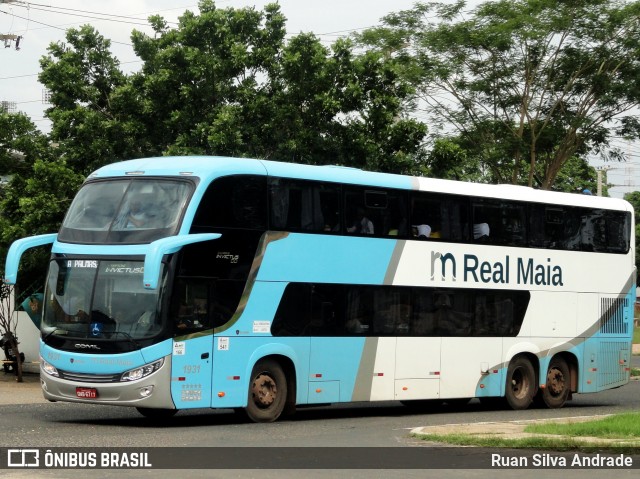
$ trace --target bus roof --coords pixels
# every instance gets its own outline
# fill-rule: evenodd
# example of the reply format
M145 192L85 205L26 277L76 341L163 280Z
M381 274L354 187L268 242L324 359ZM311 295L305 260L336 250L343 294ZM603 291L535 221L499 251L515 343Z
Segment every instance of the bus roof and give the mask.
M478 197L501 198L512 200L622 210L633 212L633 207L625 200L580 194L574 194L532 189L528 187L506 184L497 185L465 182L449 180L364 171L359 169L334 165L322 166L309 165L245 158L238 158L214 156L169 156L137 159L109 164L93 172L87 179L111 177L136 176L170 176L199 177L205 185L217 177L233 174L242 174L263 175L378 187L428 191L440 193L455 194Z

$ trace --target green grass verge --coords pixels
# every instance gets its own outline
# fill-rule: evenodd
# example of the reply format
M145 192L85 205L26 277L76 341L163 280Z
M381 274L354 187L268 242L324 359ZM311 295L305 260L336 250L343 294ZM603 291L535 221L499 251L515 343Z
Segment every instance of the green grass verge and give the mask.
M637 454L640 450L640 413L624 413L590 421L569 423L538 423L529 425L523 430L528 433L551 435L556 437L542 436L535 436L523 438L511 438L503 436L482 436L461 433L453 434L416 434L415 436L423 440L465 446L524 448L546 449L560 451L576 450L581 451L591 451L595 449L605 449L610 452L623 452ZM591 441L574 439L574 437L608 439L616 439L625 441L624 445L613 443L604 445L596 440Z
M633 344L640 344L640 327L638 328L634 328L633 340Z
M529 425L525 428L525 432L530 433L575 436L585 436L587 437L631 439L640 438L640 413L624 413L591 421L564 423L540 423Z

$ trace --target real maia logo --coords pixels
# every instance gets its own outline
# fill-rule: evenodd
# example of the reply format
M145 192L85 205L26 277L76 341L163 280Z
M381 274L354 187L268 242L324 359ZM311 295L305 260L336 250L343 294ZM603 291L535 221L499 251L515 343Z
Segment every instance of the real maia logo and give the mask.
M525 258L521 257L513 258L506 254L502 261L482 261L474 254L464 254L462 261L462 276L464 282L506 284L510 284L514 277L516 284L543 286L563 286L563 272L561 266L552 264L550 257L543 263L537 262L532 258ZM450 279L455 282L458 277L458 263L455 256L451 253L444 253L431 251L431 280L438 278L442 280Z

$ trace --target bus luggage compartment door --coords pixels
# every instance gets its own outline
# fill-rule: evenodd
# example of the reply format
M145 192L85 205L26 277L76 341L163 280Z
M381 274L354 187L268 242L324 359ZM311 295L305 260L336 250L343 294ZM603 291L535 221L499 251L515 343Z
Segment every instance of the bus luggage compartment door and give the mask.
M440 360L441 338L429 337L398 337L397 342L396 354L395 391L395 400L436 399L440 397L440 374L441 364Z

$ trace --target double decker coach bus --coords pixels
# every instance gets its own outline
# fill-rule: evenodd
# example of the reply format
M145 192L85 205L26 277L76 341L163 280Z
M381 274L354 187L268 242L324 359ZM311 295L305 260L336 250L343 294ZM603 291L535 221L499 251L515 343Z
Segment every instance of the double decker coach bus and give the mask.
M525 409L535 400L552 408L562 407L573 393L591 393L624 385L629 379L635 285L633 208L622 200L535 190L524 187L475 184L368 172L347 168L216 157L165 157L128 161L105 166L89 176L75 198L58 233L22 239L13 244L6 261L6 282L15 283L21 254L30 247L52 244L41 326L41 381L45 399L135 407L145 416L163 417L187 408L231 408L243 411L254 421L272 421L299 405L396 400L414 404L427 400L504 398L513 409Z

